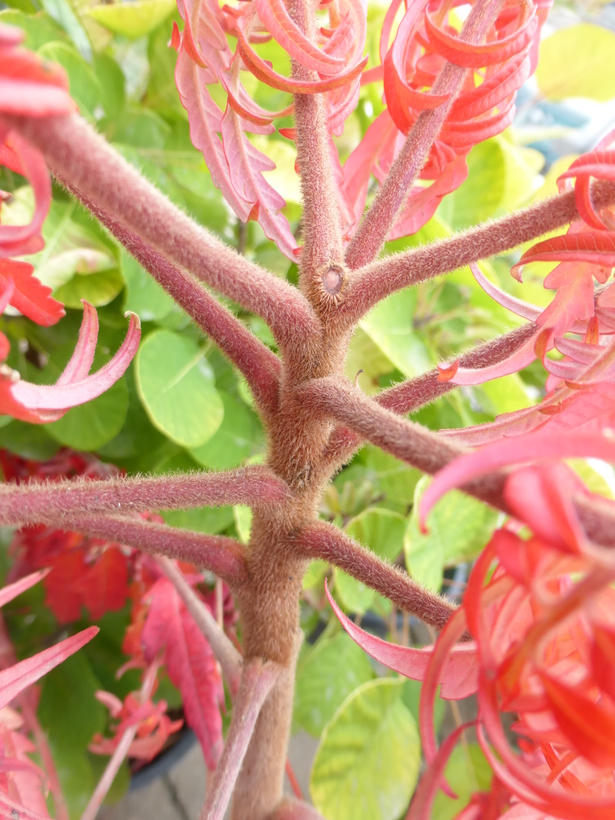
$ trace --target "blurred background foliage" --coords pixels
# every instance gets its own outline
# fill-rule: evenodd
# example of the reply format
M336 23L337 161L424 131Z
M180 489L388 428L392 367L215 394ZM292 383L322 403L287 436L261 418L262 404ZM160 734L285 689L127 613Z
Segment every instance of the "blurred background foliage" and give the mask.
M82 298L98 307L100 334L95 369L103 365L120 345L126 330L125 310L137 312L144 326L140 351L125 376L104 395L52 424L36 426L1 417L0 447L29 459L46 460L64 446L91 453L131 474L229 468L263 461L265 437L245 382L142 268L62 189L54 185L54 201L44 228L45 248L33 258L37 275L67 307L67 316L55 328L38 327L14 313L0 317L0 328L12 343L8 364L34 383L53 383L69 358L79 329ZM98 5L87 0L3 0L0 22L22 27L28 47L65 68L80 112L133 164L181 208L248 257L295 283L297 271L253 222L240 225L213 184L201 154L191 145L187 115L180 103L174 83L175 52L168 46L173 20L179 20L173 0L139 0ZM591 146L615 124L614 5L580 1L556 3L542 43L538 73L520 93L516 122L503 134L476 146L469 155L469 179L442 203L435 217L414 236L388 244L385 254L417 246L556 193L555 179L574 157ZM418 693L414 683L379 677L359 648L327 617L322 584L327 573L341 607L366 619L374 612L401 641L410 637L390 603L345 574L314 561L305 577L302 617L306 633L325 632L301 651L294 725L322 738L313 774L313 794L335 820L357 817L350 795L349 774L375 795L398 794L381 816L395 820L415 785L421 752L414 724ZM412 576L436 590L460 583L459 565L472 560L490 538L499 516L474 500L452 492L433 510L428 536L419 533L413 509L428 480L415 469L368 445L340 472L323 498L321 515L382 556L405 565ZM352 341L345 373L368 394L416 375L478 343L505 332L521 322L490 299L465 267L446 278L389 297L362 321ZM134 676L115 681L113 672L122 664L121 639L130 617L129 608L103 617L101 637L45 679L39 714L59 756L62 781L75 817L92 790L103 761L84 752L93 732L104 728L103 707L82 707L99 687L123 695L135 686ZM524 371L476 388L461 388L413 416L433 430L479 423L537 401L544 391L545 373L534 364ZM250 510L231 507L162 513L169 524L249 540ZM300 235L299 187L292 144L278 134L255 138L278 165L268 176L285 197L291 227ZM7 623L20 654L28 655L36 640L56 634L59 629L36 587L28 593L29 611L7 608ZM449 762L449 774L459 799L442 798L436 818L451 818L478 784L488 783L489 769L474 747L463 747ZM484 274L514 295L543 306L551 297L542 285L547 267L529 266L522 285L508 275L520 252L481 265ZM382 89L376 83L362 89L360 102L337 143L343 162L382 107ZM22 223L33 210L33 194L22 178L0 168L0 188L12 194L0 210L3 224ZM337 780L338 799L328 791L333 751L347 746L350 754L348 776ZM369 5L368 54L378 55L377 40L387 3L375 2ZM272 350L275 342L262 320L228 305ZM286 96L261 84L255 96L260 105L279 110ZM590 485L609 492L603 478L585 464L579 468ZM377 733L382 760L376 768L365 753ZM259 49L264 58L280 61L279 47L270 42ZM177 706L180 698L169 682L158 694ZM116 793L127 785L127 771L123 768Z

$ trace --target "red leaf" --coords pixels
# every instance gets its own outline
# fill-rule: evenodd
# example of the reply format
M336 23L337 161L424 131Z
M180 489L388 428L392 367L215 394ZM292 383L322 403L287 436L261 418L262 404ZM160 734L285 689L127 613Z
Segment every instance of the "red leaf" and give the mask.
M83 550L76 549L57 556L53 561L53 570L44 581L46 593L45 603L52 611L59 623L63 624L75 622L81 617L84 598L82 591L78 589L75 580L81 577L87 569Z
M31 320L42 326L49 326L58 322L66 314L63 305L51 296L51 288L44 285L33 275L34 267L28 263L6 259L0 259L0 281L7 281L12 280L14 287L13 293L10 298L10 304Z
M86 644L100 631L97 627L92 626L44 651L5 670L0 672L0 709L8 704L22 691Z
M164 578L156 582L147 597L152 601L142 635L146 658L150 663L160 651L164 649L164 659L170 679L181 692L187 722L195 732L200 741L208 768L215 769L222 751L222 724L219 707L225 702L221 678L212 650L199 628L179 597L170 581Z
M339 608L329 592L327 582L325 581L326 594L335 613L344 628L353 640L372 657L391 669L413 680L424 680L427 669L433 657L434 647L430 646L418 649L389 643L366 632L352 622ZM476 692L478 687L478 661L475 644L468 642L456 646L452 649L442 670L438 683L442 685L441 697L445 699L456 700L468 697Z
M303 33L290 17L282 0L255 0L255 7L259 17L277 42L287 51L289 55L302 65L315 71L327 74L337 74L344 68L345 62L342 58L333 57L317 48Z
M106 548L100 558L75 580L74 589L81 593L83 603L90 613L91 618L95 621L99 619L107 612L120 610L125 604L129 594L128 581L128 559L118 547L111 546Z
M33 573L15 582L0 589L0 608L47 576L50 570L44 569Z
M15 133L11 133L5 142L14 154L21 170L31 183L34 193L36 205L34 214L30 223L24 226L0 225L0 258L15 255L29 254L41 250L44 244L40 231L51 202L51 185L45 162L41 153L28 144L22 137ZM0 139L4 136L0 130Z

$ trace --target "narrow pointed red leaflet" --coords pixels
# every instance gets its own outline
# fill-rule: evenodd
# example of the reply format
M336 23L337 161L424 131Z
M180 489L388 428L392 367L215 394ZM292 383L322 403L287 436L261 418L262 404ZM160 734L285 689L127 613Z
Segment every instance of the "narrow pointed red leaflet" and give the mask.
M591 653L592 672L597 683L609 696L615 703L615 629L605 625L593 624L593 642Z
M102 394L123 375L137 351L140 338L140 323L136 314L130 314L129 328L124 342L113 358L96 373L78 380L52 385L36 385L19 380L9 388L13 397L26 408L33 411L64 410L85 403Z
M51 202L51 185L45 162L41 153L32 147L20 136L15 133L10 133L7 144L17 157L33 189L36 203L35 211L31 221L28 225L20 226L0 225L0 258L15 255L27 254L40 250L44 244L40 231Z
M275 163L253 146L244 133L241 118L229 105L221 121L222 142L228 166L230 170L230 179L235 191L253 207L258 204L258 220L266 235L277 243L279 249L289 258L293 259L293 252L297 245L286 218L280 211L286 205L285 201L266 180L262 172L275 169Z
M287 52L292 58L305 67L324 74L336 74L343 70L345 63L344 59L332 56L322 51L308 39L290 17L282 0L254 0L256 10L260 19L274 38Z
M483 274L477 264L473 262L469 265L475 279L481 288L493 299L499 304L514 313L529 321L536 322L543 309L512 296L508 294L489 281Z
M466 120L483 115L494 108L505 98L520 88L530 75L530 65L529 60L525 55L520 55L504 65L472 91L461 94L452 104L448 120L450 122L461 120Z
M433 506L448 490L462 486L480 476L510 465L533 461L543 458L595 458L615 462L615 442L599 434L587 433L577 433L562 437L561 432L553 433L546 431L530 434L521 438L505 439L457 458L439 472L427 489L420 503L419 514L421 526L424 527L428 512Z
M74 588L82 593L84 605L90 613L92 620L96 621L103 617L107 612L116 612L122 609L129 596L128 575L128 560L118 547L109 546L104 551L101 557L82 574L77 578Z
M146 658L150 663L163 649L164 659L170 679L181 692L186 720L199 739L208 769L214 769L219 761L223 745L220 709L224 702L224 694L219 670L211 648L200 629L179 597L172 583L163 577L152 588L146 596L152 601L142 635Z
M325 579L325 589L327 597L339 621L353 640L372 657L391 669L413 680L423 681L434 652L434 647L415 648L392 644L366 632L356 625L342 612L329 592L327 581ZM448 700L462 699L476 693L478 685L478 662L474 643L469 642L454 646L442 670L438 683L442 686L441 697Z
M441 745L435 758L423 775L415 792L405 820L433 820L433 804L440 787L447 763L463 731L475 725L475 721L458 726L446 739Z
M49 573L50 569L43 569L27 576L11 584L0 589L0 608L23 592L35 585Z
M539 673L546 692L550 707L556 718L558 726L564 733L574 748L595 766L612 768L615 761L615 708L604 699L599 704L579 693L576 689L563 684L553 676L543 673Z
M83 299L83 316L77 343L72 356L56 383L58 385L68 384L83 379L88 376L93 363L98 335L98 316L94 307Z
M58 322L66 314L63 305L51 296L52 289L41 283L33 274L34 268L29 263L0 258L0 278L6 281L9 277L13 281L14 289L10 299L10 304L28 318L42 326L49 326Z
M78 650L92 639L99 631L98 627L92 626L44 651L9 668L0 672L0 709L7 705L22 691Z
M261 59L251 47L239 22L237 27L238 45L238 50L247 68L261 81L273 88L283 91L306 94L323 93L340 87L357 78L362 72L368 61L367 57L345 71L325 80L303 81L285 77L274 70L268 63Z
M175 73L175 78L181 101L188 114L191 140L195 147L202 152L214 183L222 192L226 200L240 219L246 222L252 206L237 193L231 181L230 172L222 144L217 135L221 130L222 113L209 94L206 85L209 80L204 70L195 65L185 52L179 52Z
M455 384L462 385L476 385L517 372L532 363L537 357L535 350L535 343L541 331L537 331L536 335L532 337L516 350L510 357L499 363L482 368L469 368L457 367L453 369L454 365L438 365L442 381L450 381Z
M589 262L608 267L615 267L615 232L605 231L588 230L578 233L569 233L538 243L525 252L513 269L518 271L525 263L537 261L556 261Z

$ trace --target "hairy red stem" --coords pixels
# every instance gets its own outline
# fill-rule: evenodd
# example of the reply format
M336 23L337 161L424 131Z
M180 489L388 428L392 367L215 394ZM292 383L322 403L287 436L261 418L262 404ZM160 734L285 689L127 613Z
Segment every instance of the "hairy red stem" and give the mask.
M578 217L574 192L570 191L542 201L510 215L447 238L398 254L385 257L356 272L345 291L343 300L336 310L336 317L343 326L353 326L379 302L402 288L421 283L469 264L505 252L568 224ZM615 202L615 182L597 182L592 187L592 199L595 209L599 210Z
M77 478L64 481L6 484L0 486L0 522L6 526L20 526L37 523L60 525L66 521L72 521L82 512L89 516L99 513L130 513L166 509L178 509L235 504L254 506L270 505L288 498L290 493L284 482L264 467L253 466L219 473L185 473L155 477L118 478L99 481Z
M226 581L232 589L237 589L248 581L245 560L245 550L242 544L228 537L203 534L137 518L106 516L99 517L80 517L64 522L72 530L144 551L154 555L161 555L191 563L208 570Z
M231 312L208 293L206 289L189 274L173 265L161 254L151 248L138 236L125 228L96 204L88 201L82 195L81 200L91 212L152 276L241 372L252 391L257 407L268 417L277 409L281 363L279 358L247 329Z
M439 381L440 370L434 369L413 379L402 382L381 392L373 398L380 406L400 415L413 412L453 390L459 386L450 381ZM481 368L503 361L515 352L537 330L532 323L528 323L461 355L459 362L461 367ZM331 435L324 458L339 466L346 462L360 445L362 440L360 436L346 427L338 427Z
M383 560L343 533L339 528L324 522L315 522L300 532L296 541L297 549L307 557L314 559L318 558L327 561L391 600L399 608L418 617L437 629L441 629L455 610L454 606L438 595L424 588L411 579L408 574Z
M180 266L247 309L263 317L281 346L310 338L319 332L318 325L307 301L296 289L264 269L240 256L208 231L188 218L102 138L87 122L77 115L58 118L11 120L6 124L16 129L43 154L49 167L62 183L89 202L94 202L114 219L172 262Z

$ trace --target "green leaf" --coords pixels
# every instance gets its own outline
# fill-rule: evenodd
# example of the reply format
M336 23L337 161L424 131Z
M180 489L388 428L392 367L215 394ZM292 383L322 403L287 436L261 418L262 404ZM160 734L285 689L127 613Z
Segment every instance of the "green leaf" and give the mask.
M247 458L255 454L259 449L262 442L262 433L258 417L241 401L222 391L218 391L224 406L224 416L221 424L215 435L203 446L191 449L191 454L201 465L215 470L228 469L238 466Z
M51 18L55 20L68 34L72 42L86 60L92 61L92 47L85 31L70 3L65 0L41 0L43 6Z
M23 45L35 51L51 41L68 40L66 32L43 11L32 16L21 11L8 9L0 12L0 22L3 24L16 26L24 30L26 35ZM21 6L25 12L29 10Z
M464 745L460 743L455 748L450 757L445 770L445 777L456 796L455 800L440 791L436 796L432 810L432 820L454 820L469 802L473 794L480 791L486 792L490 790L493 773L480 747L474 743Z
M95 777L86 749L94 733L102 731L106 723L106 709L95 698L95 692L101 687L83 653L76 653L44 677L38 715L43 729L47 732L62 789L68 803L71 817L76 819L81 815L96 785Z
M249 543L253 513L251 508L244 505L235 505L233 508L233 512L236 530L241 542L245 544Z
M175 527L193 530L209 534L217 534L227 529L234 521L233 507L226 506L218 508L200 508L185 510L162 511L161 513L166 523Z
M175 0L136 0L136 2L121 2L108 5L93 6L89 11L89 15L98 22L115 33L134 39L150 33L162 23L176 7Z
M293 717L294 723L316 737L320 737L323 729L346 698L352 692L360 685L374 678L374 672L366 654L345 632L341 632L331 639L319 641L314 648L301 658L298 664Z
M418 505L431 479L425 476L416 487L413 510L405 533L404 546L407 569L413 578L432 590L439 591L441 586L444 566L450 562L457 562L474 556L480 552L489 540L497 524L498 513L482 503L456 490L447 493L434 507L430 513L427 521L428 531L425 535L420 531L418 520Z
M124 280L119 270L116 268L98 273L81 273L78 269L70 281L56 290L53 295L67 307L78 309L82 307L82 299L97 307L107 305L121 292L124 286Z
M361 329L366 333L387 357L391 363L407 377L413 377L431 368L431 362L426 348L413 329L413 318L416 307L417 295L416 289L407 289L393 294L378 304L360 324Z
M59 444L47 434L45 426L31 424L17 420L11 420L9 425L4 425L0 430L0 446L26 459L45 461L53 457L59 450Z
M401 700L403 681L396 679L381 679L364 683L349 696L325 728L314 762L310 782L310 791L315 807L330 820L356 820L363 817L372 820L397 820L407 807L417 781L421 758L420 747L416 723Z
M139 395L153 425L179 445L190 448L200 446L210 439L222 423L224 408L222 401L213 384L213 374L202 351L195 341L167 330L159 330L149 335L141 345L136 358L136 379Z
M125 379L122 377L106 392L94 400L70 410L59 420L47 425L46 429L52 437L62 444L83 451L95 451L114 438L121 431L127 416L129 399Z
M142 322L161 320L175 309L175 303L159 284L154 280L132 256L122 249L121 254L121 262L122 272L126 282L126 298L124 306L125 310L134 312L139 316Z
M51 42L45 44L38 50L38 54L45 59L62 65L68 75L71 95L78 105L82 115L91 120L99 119L104 112L100 103L102 92L100 84L91 66L77 51L73 46L60 42Z
M615 94L615 74L612 69L613 54L615 53L615 34L607 29L594 24L582 23L558 31L541 42L539 61L536 73L536 78L542 96L552 100L559 101L571 97L586 97L600 101L609 101Z
M382 508L371 508L352 519L344 529L347 534L381 557L390 560L396 558L403 549L406 521L403 516ZM344 608L348 611L363 613L380 597L377 593L366 585L348 575L338 568L334 568L335 590Z

